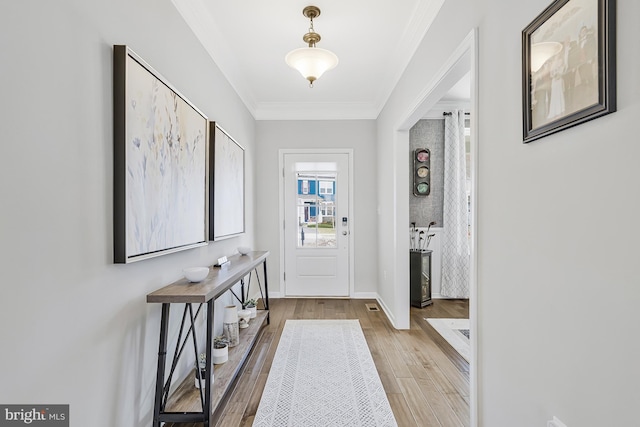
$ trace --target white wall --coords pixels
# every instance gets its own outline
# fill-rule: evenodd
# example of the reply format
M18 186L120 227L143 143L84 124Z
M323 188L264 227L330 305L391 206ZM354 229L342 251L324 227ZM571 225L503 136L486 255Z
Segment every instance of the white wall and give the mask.
M638 425L637 404L640 400L640 340L628 338L626 325L640 325L640 289L637 275L639 195L637 170L640 147L637 143L637 119L640 114L640 58L638 54L640 3L635 0L618 0L617 52L618 112L526 145L521 144L521 75L520 31L549 4L544 0L521 3L483 1L486 8L481 29L480 111L479 270L481 342L480 374L482 419L485 425L508 425L519 419L522 426L539 426L554 413L569 426ZM601 224L605 233L590 232Z
M377 240L375 211L377 202L375 188L377 181L375 170L376 157L375 142L375 122L371 120L355 120L351 121L256 121L256 211L256 234L257 246L262 250L271 250L269 269L269 282L271 291L284 290L280 268L280 231L278 199L279 190L278 149L310 148L350 148L354 150L353 158L354 162L354 212L352 216L352 231L355 236L353 251L355 252L355 292L359 294L376 293L377 275L375 267Z
M466 37L473 27L472 8L474 2L466 0L448 0L444 4L424 39L416 51L412 60L390 97L377 120L379 190L377 199L388 201L384 204L379 204L379 215L378 230L380 243L378 248L379 256L378 270L381 280L378 291L385 305L390 311L390 317L396 327L408 329L409 323L408 301L409 239L409 194L407 190L410 176L406 154L409 150L409 130L414 123L408 125L404 122L419 106L428 88L436 85L441 69L449 57Z
M640 323L640 290L634 265L638 254L637 214L640 209L637 167L640 150L635 122L640 112L640 80L636 77L640 64L638 53L640 3L634 0L618 0L618 112L526 145L522 144L521 87L521 30L551 3L547 0L516 2L504 0L448 0L378 120L379 200L395 200L397 205L382 206L379 248L396 246L396 260L380 259L380 271L394 271L395 288L381 280L381 292L393 299L402 285L404 248L396 243L404 240L406 224L399 223L395 234L387 230L386 221L404 217L405 202L400 191L407 184L392 181L406 179L396 160L407 149L393 144L404 136L394 132L398 120L413 105L414 93L424 86L473 26L479 27L479 110L477 115L479 136L478 251L478 322L479 425L486 427L542 427L554 414L571 427L628 426L637 424L636 402L640 401L640 343L631 330ZM606 230L601 233L591 231L600 224Z
M254 120L168 0L140 0L86 1L62 0L54 2L40 1L5 2L0 17L0 93L0 125L3 151L0 157L0 225L2 277L0 299L2 355L0 359L0 403L69 403L72 426L151 426L158 342L160 305L146 304L146 294L181 277L181 268L212 263L218 256L231 254L239 244L254 245ZM128 44L213 120L218 120L247 150L247 235L204 247L127 265L112 265L113 116L112 111L112 44ZM172 310L173 335L179 318ZM180 369L187 370L192 366L187 360Z

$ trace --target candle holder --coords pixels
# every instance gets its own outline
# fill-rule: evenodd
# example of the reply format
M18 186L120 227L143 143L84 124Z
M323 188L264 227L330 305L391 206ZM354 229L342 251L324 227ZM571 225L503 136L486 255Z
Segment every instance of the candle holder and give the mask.
M239 344L239 332L238 311L235 305L226 306L224 310L223 325L223 331L225 335L229 342L229 348L234 347Z

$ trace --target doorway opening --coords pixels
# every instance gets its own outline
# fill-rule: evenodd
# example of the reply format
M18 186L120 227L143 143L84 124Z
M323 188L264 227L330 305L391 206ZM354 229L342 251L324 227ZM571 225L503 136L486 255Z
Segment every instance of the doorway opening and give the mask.
M396 129L397 156L405 156L409 148L409 137L410 129L430 112L455 85L468 73L470 86L469 113L470 191L471 192L469 225L471 229L469 241L470 252L469 285L470 360L470 398L471 426L477 425L477 403L478 382L476 366L478 335L476 331L477 321L477 242L476 223L478 202L477 198L478 178L478 116L478 89L477 85L478 67L478 40L477 29L473 29L453 53L432 81L421 91L421 95L402 119ZM406 318L408 324L410 305L410 296L407 288L399 284L396 288L397 301L400 305L399 310L406 306L406 317L399 316L399 324L404 325ZM399 209L398 230L404 225L408 227L411 223L409 209ZM406 265L409 266L410 241L406 239ZM412 174L406 174L406 189L411 188ZM405 190L407 195L397 199L408 204L410 190ZM399 279L406 276L398 274ZM403 190L398 186L398 191ZM440 114L446 111L440 110ZM447 110L452 108L448 105Z

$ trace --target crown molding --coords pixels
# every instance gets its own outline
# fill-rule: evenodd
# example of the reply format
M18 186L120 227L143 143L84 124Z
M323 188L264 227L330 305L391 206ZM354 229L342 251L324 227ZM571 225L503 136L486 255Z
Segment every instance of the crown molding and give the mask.
M376 117L381 112L418 48L445 1L445 0L420 1L419 2L403 35L396 50L395 58L390 61L391 63L398 64L393 71L393 75L386 88L381 90L377 102L377 112Z
M171 0L174 5L187 24L192 30L200 42L211 57L216 65L236 92L251 114L255 117L256 105L256 100L249 88L244 82L242 70L235 58L233 51L226 41L225 37L220 31L209 11L202 0Z
M418 3L410 21L398 44L395 54L388 62L395 65L388 68L389 79L385 79L387 83L379 85L379 91L375 103L329 103L319 104L297 103L259 102L246 82L243 71L225 37L220 31L203 0L171 0L173 4L231 86L236 92L251 114L257 120L337 120L376 119L393 91L445 0L422 1Z
M264 103L258 103L254 116L255 120L376 120L378 113L375 104L365 103L304 103L266 102Z

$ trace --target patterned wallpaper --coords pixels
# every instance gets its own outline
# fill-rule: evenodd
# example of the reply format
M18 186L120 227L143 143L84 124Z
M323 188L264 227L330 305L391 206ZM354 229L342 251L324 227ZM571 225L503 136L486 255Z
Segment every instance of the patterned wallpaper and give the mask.
M430 221L436 221L435 227L442 227L443 219L443 202L444 162L444 119L425 119L418 122L410 131L410 151L407 156L407 161L411 171L413 171L413 153L416 148L426 148L430 150L431 154L430 166L431 180L431 190L429 196L414 196L412 187L413 181L413 173L408 189L410 196L410 222L415 222L417 227L427 227Z

